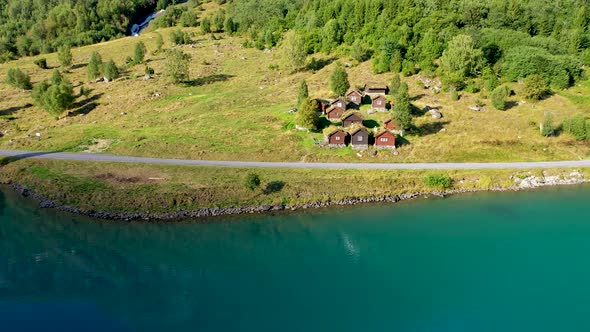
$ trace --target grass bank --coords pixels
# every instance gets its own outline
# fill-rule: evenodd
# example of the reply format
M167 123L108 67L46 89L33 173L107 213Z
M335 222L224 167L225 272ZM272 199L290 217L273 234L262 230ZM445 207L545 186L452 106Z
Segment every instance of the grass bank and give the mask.
M524 178L532 175L568 177L573 169L553 170L464 170L437 172L429 171L344 170L260 169L171 166L43 160L26 159L15 161L4 159L0 171L0 181L4 183L17 183L43 196L59 205L66 205L86 211L97 211L113 213L140 213L163 214L212 208L246 207L268 205L299 206L312 203L400 195L442 190L425 179L433 175L450 177L453 191L492 190L508 189L515 185L515 178ZM259 188L252 190L245 187L245 179L250 172L255 172L262 180ZM585 178L590 177L590 169L580 169Z

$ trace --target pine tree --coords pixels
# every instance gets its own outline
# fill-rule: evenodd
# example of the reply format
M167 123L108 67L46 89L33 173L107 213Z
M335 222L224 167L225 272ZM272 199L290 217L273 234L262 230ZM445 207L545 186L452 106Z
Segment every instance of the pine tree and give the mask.
M390 86L390 95L396 95L400 87L401 83L400 75L399 74L395 74L392 79Z
M119 70L114 61L111 59L103 66L104 77L107 81L111 81L115 79L119 76Z
M306 100L302 108L298 110L296 118L296 124L300 127L310 129L316 129L319 123L319 119L318 110L319 106L317 100Z
M91 55L87 68L88 74L88 79L90 80L94 80L100 77L101 75L101 71L103 64L101 55L97 52L93 52Z
M162 35L159 33L157 33L156 36L156 42L155 40L156 46L156 53L157 53L161 52L164 44L164 41Z
M146 47L144 43L140 41L135 45L133 62L136 64L140 64L143 63L147 51Z
M411 112L412 108L408 91L408 87L406 83L402 83L396 95L396 102L393 109L393 117L403 130L407 129L411 126L412 118Z
M333 92L338 96L344 96L349 88L350 88L350 84L348 80L348 75L345 70L343 66L339 64L336 68L332 74L330 78L330 85Z
M306 101L307 102L309 96L308 87L308 86L305 80L302 80L298 91L298 100L297 104L299 108L303 108L302 107Z
M72 65L72 61L73 59L70 46L67 44L65 44L58 48L58 60L62 67L67 68L71 66Z

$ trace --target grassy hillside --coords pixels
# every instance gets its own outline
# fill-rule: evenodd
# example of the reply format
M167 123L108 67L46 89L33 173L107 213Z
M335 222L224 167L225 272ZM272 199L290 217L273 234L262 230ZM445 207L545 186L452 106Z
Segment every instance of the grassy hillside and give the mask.
M324 58L329 65L314 73L308 71L292 74L271 65L280 65L281 60L277 51L267 52L242 47L242 38L219 35L219 41L199 34L197 29L185 29L194 34L195 45L180 47L192 56L191 82L178 86L170 85L161 75L164 64L164 54L150 54L155 48L155 32L147 33L137 38L130 37L73 50L74 68L67 75L78 89L83 85L93 90L88 98L80 97L68 116L56 120L44 111L32 105L30 94L0 83L0 131L9 132L0 139L0 148L57 151L87 151L127 155L203 159L248 160L413 162L418 161L480 161L553 160L586 158L590 153L590 146L564 134L557 137L546 138L539 135L538 125L547 111L553 113L557 122L576 113L588 113L590 84L586 82L537 103L524 103L505 111L494 110L485 96L463 93L460 101L452 101L447 93L435 94L422 88L415 77L404 78L417 107L438 106L445 117L439 120L431 119L428 114L413 119L419 132L404 137L408 144L401 146L397 157L390 152L379 152L374 158L366 154L359 156L350 149L331 150L315 147L311 138L322 139L322 134L295 131L294 116L286 112L295 104L298 83L304 78L308 81L311 97L330 98L329 76L335 66L334 59ZM149 49L148 64L156 70L156 77L148 81L143 78L144 66L135 66L114 82L87 83L85 65L93 51L99 51L105 61L112 58L121 66L127 56L133 56L133 46L141 39ZM370 61L347 69L352 85L360 86L367 82L389 83L392 74L373 75ZM39 69L33 64L34 58L24 58L0 65L2 76L9 67L17 66L29 73L35 82L48 78L52 71ZM484 112L475 112L468 109L479 98L488 105ZM167 48L171 47L168 36L172 29L157 30L164 36ZM58 66L56 54L46 55L50 66ZM43 135L41 141L31 138L37 131ZM517 82L513 87L517 92L521 87Z

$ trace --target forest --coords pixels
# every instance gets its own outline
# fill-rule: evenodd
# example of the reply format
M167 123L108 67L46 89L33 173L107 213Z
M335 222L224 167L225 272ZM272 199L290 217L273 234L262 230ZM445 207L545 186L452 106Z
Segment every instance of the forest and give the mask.
M67 44L71 46L78 46L96 43L124 36L128 30L130 22L149 13L157 8L164 8L177 2L174 0L0 0L0 62L8 61L21 56L27 56L56 51L58 47Z
M567 88L582 76L581 66L590 64L590 33L588 29L590 8L585 0L493 0L489 1L465 0L230 0L227 13L237 25L238 32L248 37L252 47L271 48L279 43L285 31L292 30L304 41L305 53L310 54L318 52L349 56L358 61L372 60L375 73L398 72L408 76L420 71L441 76L447 84L452 84L459 89L476 90L487 84L492 90L498 79L514 81L533 75L540 75L548 85L557 88ZM470 82L475 77L483 78L482 83Z

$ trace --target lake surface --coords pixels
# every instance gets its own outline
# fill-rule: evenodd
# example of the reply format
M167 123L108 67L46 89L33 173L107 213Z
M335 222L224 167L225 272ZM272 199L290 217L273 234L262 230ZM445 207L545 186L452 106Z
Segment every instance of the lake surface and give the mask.
M34 204L17 196L8 190L0 191L0 331L417 331L590 331L590 186L561 188L532 192L464 195L448 198L301 213L215 219L214 223L147 224L97 222L87 218L36 208Z

